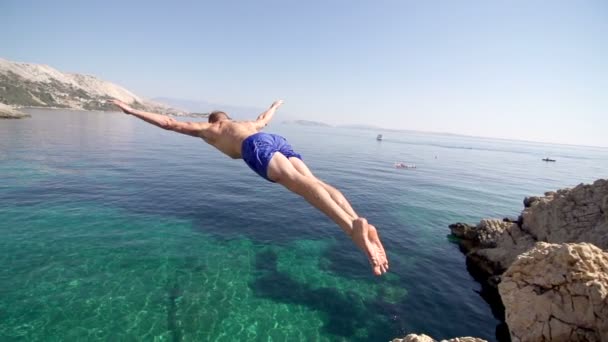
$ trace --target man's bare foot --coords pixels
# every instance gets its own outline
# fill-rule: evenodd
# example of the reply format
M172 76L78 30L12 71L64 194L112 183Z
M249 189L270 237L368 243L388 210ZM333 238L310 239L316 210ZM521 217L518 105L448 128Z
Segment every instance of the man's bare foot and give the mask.
M375 275L381 275L386 272L381 259L386 263L386 256L382 259L377 245L371 242L369 238L370 234L370 226L365 218L358 218L353 221L353 231L351 237L356 245L366 253ZM377 233L372 233L372 235L377 237ZM379 239L377 239L378 243Z
M377 248L380 265L384 272L387 272L389 268L389 265L385 250L382 244L376 228L373 225L369 224L368 237L369 241Z

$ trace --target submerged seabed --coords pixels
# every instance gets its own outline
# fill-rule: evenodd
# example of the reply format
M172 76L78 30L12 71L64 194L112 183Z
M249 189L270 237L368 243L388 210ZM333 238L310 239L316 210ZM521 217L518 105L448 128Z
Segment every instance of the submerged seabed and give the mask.
M330 240L297 240L284 245L259 245L245 237L222 241L202 233L193 234L193 223L183 220L125 213L109 208L80 204L79 208L60 206L47 206L22 208L10 207L2 213L3 224L16 228L5 232L1 263L8 266L0 272L3 288L1 336L8 339L45 340L76 340L80 339L119 340L139 339L180 340L230 340L268 336L274 340L299 339L321 339L328 335L367 339L390 330L390 320L370 313L378 306L398 303L407 296L407 290L389 281L369 282L341 277L332 272L324 255L335 242Z

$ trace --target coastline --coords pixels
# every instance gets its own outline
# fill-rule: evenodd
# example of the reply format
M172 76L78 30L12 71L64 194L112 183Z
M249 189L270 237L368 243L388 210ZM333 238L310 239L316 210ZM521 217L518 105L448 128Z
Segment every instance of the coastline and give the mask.
M19 119L24 118L31 117L31 115L20 111L16 109L15 108L15 107L0 103L0 119Z
M25 109L33 109L54 110L80 111L85 112L104 112L108 113L115 112L121 112L118 110L93 110L81 108L61 107L32 106L14 106L14 108ZM182 115L172 114L161 114L174 117L181 117L202 118L207 118L209 113L187 113ZM28 114L24 113L26 116L32 116Z

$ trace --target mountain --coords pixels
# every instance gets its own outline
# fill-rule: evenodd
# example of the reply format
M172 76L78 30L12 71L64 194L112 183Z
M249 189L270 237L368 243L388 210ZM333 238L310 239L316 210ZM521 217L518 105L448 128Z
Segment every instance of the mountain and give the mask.
M71 73L63 73L47 65L34 64L30 63L13 62L0 58L0 103L18 107L34 107L65 108L89 110L116 111L116 107L109 103L109 99L117 99L129 104L135 108L166 114L181 115L186 115L187 112L174 109L168 106L141 98L123 87L97 78L95 76Z

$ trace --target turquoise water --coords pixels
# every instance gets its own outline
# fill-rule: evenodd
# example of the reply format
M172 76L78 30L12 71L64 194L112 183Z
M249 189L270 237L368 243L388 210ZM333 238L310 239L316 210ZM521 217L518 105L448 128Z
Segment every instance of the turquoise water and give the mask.
M227 159L197 139L166 132L119 113L73 112L32 110L32 119L0 122L0 271L0 341L229 341L244 340L277 341L384 341L410 333L425 333L437 338L473 335L495 341L496 318L479 294L480 287L467 272L464 257L448 238L448 224L458 221L476 222L483 217L517 216L522 207L523 197L608 176L608 149L554 145L420 133L309 127L274 124L268 130L285 135L319 177L341 189L359 213L379 228L391 263L391 272L380 279L372 276L365 258L332 222L310 207L303 199L259 178L240 161ZM416 169L393 169L397 160L418 165ZM539 160L549 155L557 163L545 163ZM377 143L375 135L382 132L386 140Z

